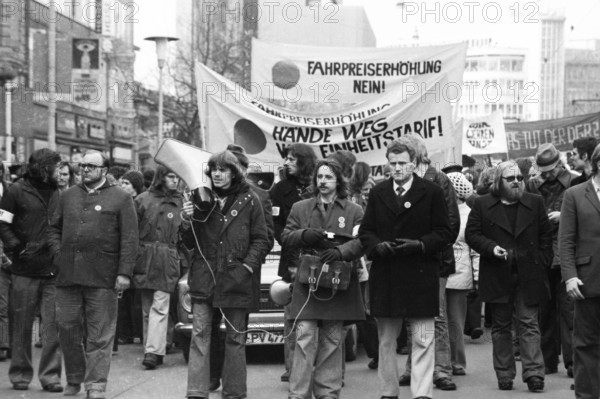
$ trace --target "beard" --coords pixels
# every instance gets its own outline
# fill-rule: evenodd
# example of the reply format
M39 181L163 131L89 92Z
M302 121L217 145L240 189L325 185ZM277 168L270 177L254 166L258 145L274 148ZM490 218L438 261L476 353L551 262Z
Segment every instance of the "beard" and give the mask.
M502 184L501 189L501 197L506 200L510 202L514 202L519 200L522 196L524 191L524 185L520 183L514 184L516 183L510 183L510 187L505 184Z

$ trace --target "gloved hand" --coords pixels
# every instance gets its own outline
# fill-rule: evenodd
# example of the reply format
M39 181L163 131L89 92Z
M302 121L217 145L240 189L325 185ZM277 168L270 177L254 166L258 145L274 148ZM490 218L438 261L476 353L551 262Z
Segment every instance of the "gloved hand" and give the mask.
M418 254L422 254L424 249L421 240L408 239L398 238L395 241L397 245L394 249L395 254L404 256L408 256Z
M335 261L341 261L342 259L342 255L340 251L336 248L331 248L325 250L321 252L320 256L320 260L324 263L329 263Z
M373 249L372 254L375 258L383 258L394 254L394 250L391 243L387 241L382 241L384 242L381 242Z
M324 239L325 235L323 231L315 228L306 228L302 233L302 241L308 246L314 246Z

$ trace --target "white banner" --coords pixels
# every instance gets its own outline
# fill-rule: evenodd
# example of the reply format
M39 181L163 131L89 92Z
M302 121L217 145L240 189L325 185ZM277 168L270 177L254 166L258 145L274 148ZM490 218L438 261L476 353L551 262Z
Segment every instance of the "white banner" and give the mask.
M400 90L408 95L421 94L442 76L446 76L448 87L444 88L449 101L458 98L462 86L467 46L466 42L444 45L413 47L375 48L366 47L354 48L307 46L268 42L253 38L252 47L252 93L264 99L294 102L333 103L358 103L392 91Z
M469 119L465 119L463 123L463 153L467 155L476 155L500 153L508 153L505 129L502 113L498 110L493 113L479 118Z
M229 143L236 143L245 148L251 161L259 164L265 172L272 171L263 168L281 166L285 147L293 143L304 143L312 146L319 158L324 158L338 150L348 150L355 154L357 159L371 165L373 174L380 177L385 160L386 145L395 139L407 133L418 133L424 138L432 161L444 164L460 156L460 149L456 149L456 143L451 116L451 105L446 101L437 101L434 96L427 97L413 96L405 100L400 92L390 92L363 103L345 108L342 112L319 115L295 112L267 103L201 64L196 64L196 73L200 117L203 127L203 136L206 140L206 150L213 152L223 151ZM441 87L445 82L444 77L440 76L441 81L432 83Z

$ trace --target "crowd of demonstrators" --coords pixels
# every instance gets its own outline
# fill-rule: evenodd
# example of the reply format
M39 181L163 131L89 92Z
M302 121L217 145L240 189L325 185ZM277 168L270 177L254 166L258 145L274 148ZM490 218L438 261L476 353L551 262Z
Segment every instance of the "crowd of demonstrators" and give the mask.
M270 189L270 196L273 208L274 235L281 248L278 274L284 281L291 283L296 274L299 255L299 250L285 245L282 239L282 235L285 225L293 204L301 200L310 198L313 193L311 182L317 157L312 147L301 143L297 143L286 147L284 158L283 178ZM281 377L281 382L288 382L292 365L293 353L295 345L295 335L292 331L293 323L289 319L290 305L284 307L285 316L284 345L285 370Z
M229 150L214 155L209 158L207 175L211 181L216 202L211 210L206 212L195 208L192 202L184 202L183 212L194 220L190 223L183 223L183 239L186 246L195 249L188 279L189 291L192 299L193 327L189 356L187 398L208 398L210 389L210 345L211 329L220 327L212 324L213 312L223 312L226 328L225 351L222 377L223 397L246 397L246 357L245 352L247 312L252 305L254 294L253 274L258 271L269 249L268 233L261 203L244 178L239 161Z
M296 324L296 343L290 377L289 398L294 399L306 398L313 394L318 398L338 398L342 387L343 369L343 325L364 319L364 309L355 262L362 254L361 244L353 232L357 230L362 219L362 208L348 200L347 179L343 176L343 166L332 157L317 163L313 177L313 198L300 201L293 205L282 235L284 245L300 248L301 254L298 273L294 282L288 320ZM308 279L320 277L325 264L330 268L337 268L349 278L348 286L340 289L331 286L324 289L319 285L320 279L309 285L300 277L307 273ZM315 272L308 275L310 269Z

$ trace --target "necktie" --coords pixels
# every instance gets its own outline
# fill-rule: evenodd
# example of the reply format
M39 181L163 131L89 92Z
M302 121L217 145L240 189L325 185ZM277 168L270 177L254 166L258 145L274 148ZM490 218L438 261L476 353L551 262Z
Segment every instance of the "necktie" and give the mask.
M402 207L402 197L404 192L404 188L401 186L400 186L396 189L397 195L397 196L396 200L399 206Z

